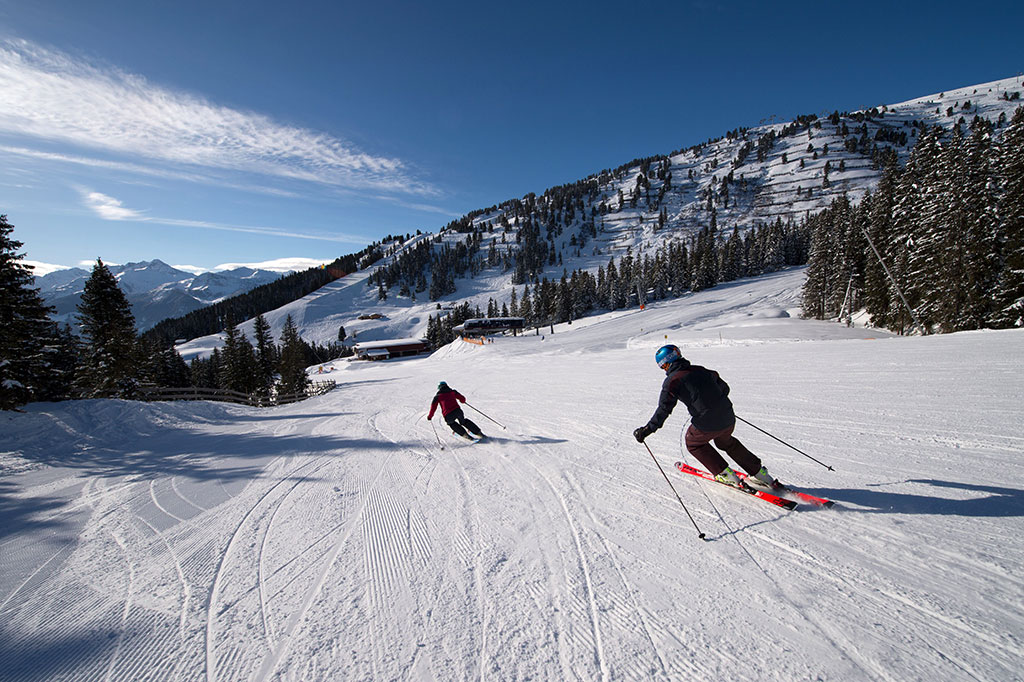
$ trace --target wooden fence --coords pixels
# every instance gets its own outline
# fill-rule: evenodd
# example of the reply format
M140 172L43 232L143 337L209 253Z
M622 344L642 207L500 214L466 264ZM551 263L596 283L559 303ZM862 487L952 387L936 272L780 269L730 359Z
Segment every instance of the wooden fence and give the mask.
M251 395L227 389L215 389L195 387L179 388L143 387L140 391L142 400L152 401L203 400L234 403L260 407L270 407L292 403L329 392L336 387L336 381L322 381L320 382L311 382L303 393L289 394L272 394L265 396Z

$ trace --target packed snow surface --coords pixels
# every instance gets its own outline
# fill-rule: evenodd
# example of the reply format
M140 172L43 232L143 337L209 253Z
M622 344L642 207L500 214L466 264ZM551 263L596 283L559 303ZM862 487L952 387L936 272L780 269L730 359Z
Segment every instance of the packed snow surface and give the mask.
M619 311L479 346L458 342L427 357L381 362L339 362L324 368L340 385L331 393L291 406L263 410L215 404L90 401L35 405L0 417L0 674L3 681L66 680L882 680L1019 680L1024 670L1024 463L1024 336L1020 330L904 338L798 318L800 269L631 310ZM681 406L647 444L707 539L703 542L650 455L630 434L653 414L662 378L652 354L663 342L677 343L692 362L717 369L730 384L737 414L835 468L834 473L742 423L736 433L784 481L837 502L831 511L802 506L791 513L674 470L674 461L695 461L680 450L686 412ZM475 445L456 439L439 419L423 419L440 379L469 397L468 415L491 437Z

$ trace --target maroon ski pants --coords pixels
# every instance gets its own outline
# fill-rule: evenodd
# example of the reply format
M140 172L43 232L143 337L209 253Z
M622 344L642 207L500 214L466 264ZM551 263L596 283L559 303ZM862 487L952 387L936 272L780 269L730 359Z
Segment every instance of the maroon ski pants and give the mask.
M687 450L699 460L709 472L716 476L727 467L727 463L718 451L711 446L711 442L720 449L724 451L746 472L751 475L757 473L762 465L761 460L747 449L739 440L732 436L735 424L723 430L712 432L701 431L691 424L685 433L685 443Z

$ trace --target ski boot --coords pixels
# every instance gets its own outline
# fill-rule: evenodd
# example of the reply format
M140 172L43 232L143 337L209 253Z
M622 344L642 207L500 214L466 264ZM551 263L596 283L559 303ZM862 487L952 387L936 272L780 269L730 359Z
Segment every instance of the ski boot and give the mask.
M722 472L715 476L715 481L738 488L743 488L743 484L739 478L731 468L727 466Z
M768 473L766 467L762 466L758 472L747 477L746 482L751 485L766 490L778 490L783 486Z

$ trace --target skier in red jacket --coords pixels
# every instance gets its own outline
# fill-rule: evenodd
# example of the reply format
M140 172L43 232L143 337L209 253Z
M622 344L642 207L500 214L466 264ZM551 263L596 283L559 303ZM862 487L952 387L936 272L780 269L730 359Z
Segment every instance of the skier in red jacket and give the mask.
M427 420L431 420L437 407L440 406L442 415L447 423L454 433L470 441L474 440L470 433L474 434L479 438L485 437L479 427L465 416L458 402L466 403L466 397L450 387L443 381L439 383L437 392L432 401Z

